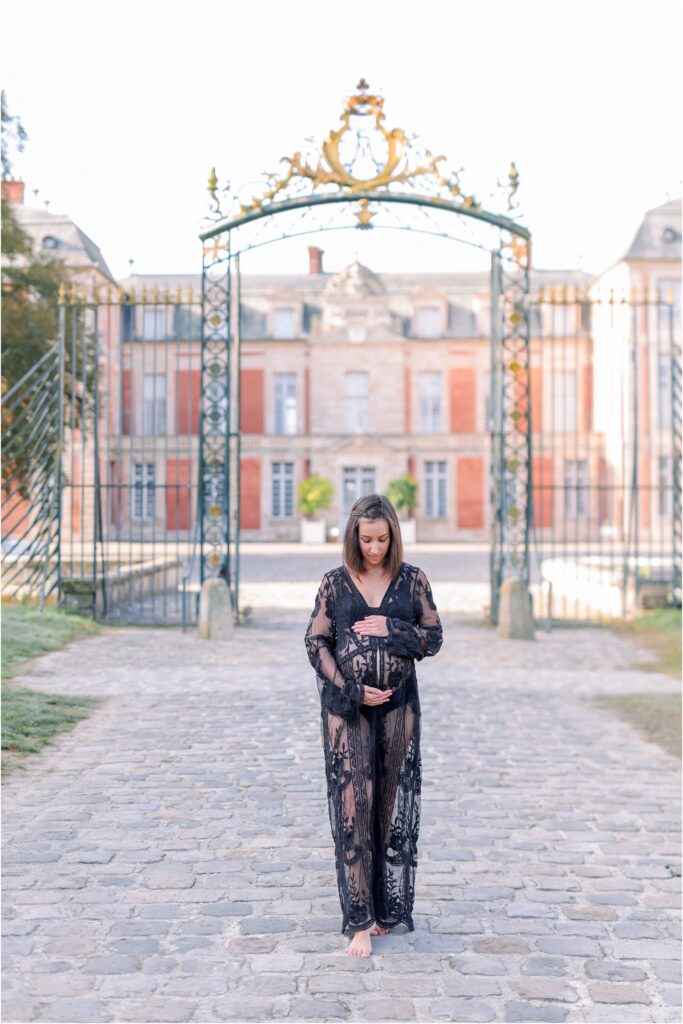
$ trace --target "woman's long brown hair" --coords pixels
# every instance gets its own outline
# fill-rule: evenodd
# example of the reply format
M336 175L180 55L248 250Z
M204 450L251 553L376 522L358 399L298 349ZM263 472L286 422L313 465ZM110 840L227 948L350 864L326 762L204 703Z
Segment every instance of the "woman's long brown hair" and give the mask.
M383 566L392 579L397 572L403 559L403 550L400 526L397 514L391 501L385 495L371 494L358 498L352 507L346 524L343 542L343 561L351 572L359 577L364 570L363 558L358 537L361 518L376 520L383 518L387 521L390 535L389 545Z

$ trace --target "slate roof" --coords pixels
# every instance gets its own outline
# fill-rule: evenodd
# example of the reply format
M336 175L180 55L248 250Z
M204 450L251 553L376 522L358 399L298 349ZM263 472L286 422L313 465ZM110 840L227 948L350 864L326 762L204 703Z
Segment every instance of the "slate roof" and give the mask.
M624 258L627 261L670 261L680 261L682 256L681 229L682 203L680 198L668 202L647 212Z
M83 271L95 268L115 285L116 281L105 261L99 248L68 216L49 213L49 211L16 204L11 208L20 226L32 237L35 252L60 257L70 269ZM49 245L49 240L54 240L53 244Z

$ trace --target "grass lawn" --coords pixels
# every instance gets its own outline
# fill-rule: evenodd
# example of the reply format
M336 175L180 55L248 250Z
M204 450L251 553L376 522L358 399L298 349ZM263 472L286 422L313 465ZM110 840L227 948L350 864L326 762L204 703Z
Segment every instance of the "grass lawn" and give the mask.
M101 703L100 699L81 696L68 696L33 690L8 681L21 670L26 660L62 646L69 641L96 633L100 627L93 621L55 609L46 609L42 614L33 606L2 604L2 774L21 767L20 762L23 755L37 752L57 734L72 727Z
M593 698L598 705L610 709L622 719L631 723L648 739L657 743L674 756L681 757L681 726L682 706L680 693L655 693L601 695ZM681 679L681 609L658 609L641 613L631 621L617 623L610 626L618 633L629 636L639 645L647 648L657 654L657 660L649 664L636 664L640 671L657 671Z
M658 744L674 756L681 758L681 715L682 709L681 694L657 693L599 695L592 698L594 703L615 713L618 717L634 726L649 740Z
M639 671L658 671L680 679L682 667L681 654L681 633L682 621L681 610L668 608L643 612L630 621L616 623L611 627L618 633L630 636L638 645L648 648L657 655L657 661L650 664L638 664Z

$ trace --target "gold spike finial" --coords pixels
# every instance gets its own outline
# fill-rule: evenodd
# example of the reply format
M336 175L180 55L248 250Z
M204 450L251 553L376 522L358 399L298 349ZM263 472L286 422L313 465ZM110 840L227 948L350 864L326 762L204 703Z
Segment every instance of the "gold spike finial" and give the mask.
M66 300L66 286L63 281L59 286L58 301L60 305L65 304Z

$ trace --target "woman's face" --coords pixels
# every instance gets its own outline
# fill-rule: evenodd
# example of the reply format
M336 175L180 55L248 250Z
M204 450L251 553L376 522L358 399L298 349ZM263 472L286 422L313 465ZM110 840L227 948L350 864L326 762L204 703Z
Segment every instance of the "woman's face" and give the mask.
M379 566L383 562L389 548L390 540L390 533L388 521L383 518L372 520L362 517L359 521L358 536L361 553L366 567Z

